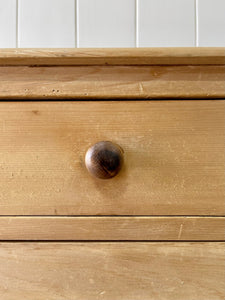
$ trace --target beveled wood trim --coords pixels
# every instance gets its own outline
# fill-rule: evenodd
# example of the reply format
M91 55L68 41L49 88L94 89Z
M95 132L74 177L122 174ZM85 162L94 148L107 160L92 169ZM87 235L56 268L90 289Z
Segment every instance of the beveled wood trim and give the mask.
M16 99L20 100L41 99L90 99L94 100L101 99L187 99L216 99L225 98L225 68L221 65L217 66L213 65L179 66L166 66L44 66L40 67L18 66L4 66L0 67L0 99Z
M152 241L156 240L169 241L217 241L225 240L224 232L225 222L225 217L133 217L44 217L17 217L0 217L0 240L59 240L63 241L70 240L111 241L118 240L125 241L129 240L140 241L144 240Z
M225 48L119 48L115 49L0 49L0 99L24 100L37 99L161 99L218 99L225 98L225 85L224 81L225 75Z
M212 47L208 48L202 47L178 47L174 48L174 47L167 48L103 48L89 49L85 48L73 49L0 49L0 65L62 65L203 65L225 65L225 47Z

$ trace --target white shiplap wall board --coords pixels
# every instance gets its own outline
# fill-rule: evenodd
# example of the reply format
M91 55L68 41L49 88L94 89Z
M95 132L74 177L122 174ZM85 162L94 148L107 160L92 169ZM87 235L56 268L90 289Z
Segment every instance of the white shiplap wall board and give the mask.
M16 47L17 21L16 12L17 10L17 6L16 8L17 3L16 0L0 0L0 48L12 48Z
M19 47L75 47L75 0L18 0L18 27L19 31L18 40Z
M143 47L158 47L195 46L196 35L195 18L195 0L137 0L137 18L138 42L138 46Z
M203 47L204 46L208 47L212 46L223 47L225 46L225 0L198 0L198 45Z
M0 48L29 47L51 48L58 47L142 47L203 46L225 46L225 0L0 0Z
M77 43L78 47L134 47L136 43L135 42L135 0L77 0L77 30L78 34L77 39Z

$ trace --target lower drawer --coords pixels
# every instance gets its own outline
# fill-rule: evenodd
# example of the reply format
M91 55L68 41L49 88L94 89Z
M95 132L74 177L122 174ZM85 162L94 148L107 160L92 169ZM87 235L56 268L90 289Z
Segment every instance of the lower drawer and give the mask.
M95 299L130 300L139 299L144 300L155 299L187 300L194 299L215 300L224 299L225 294L224 283L225 270L224 265L224 243L217 242L211 243L136 243L130 242L118 243L0 243L0 299L5 300L45 299L52 300L71 300L80 299L89 300Z
M25 102L0 102L0 215L129 215L191 215L196 216L203 215L220 216L225 214L224 203L224 123L225 101L214 101L183 101L123 101ZM121 146L124 151L124 165L118 176L109 180L102 180L90 176L85 166L85 153L88 148L99 141L111 141Z

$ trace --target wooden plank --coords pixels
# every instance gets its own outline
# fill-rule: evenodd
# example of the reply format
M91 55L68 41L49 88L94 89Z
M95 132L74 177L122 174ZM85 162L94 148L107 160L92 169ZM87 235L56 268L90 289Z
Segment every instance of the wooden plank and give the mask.
M64 1L58 0L41 0L37 2L36 0L23 0L18 3L18 48L25 48L29 47L40 48L47 47L52 48L59 47L75 47L76 45L75 39L76 39L75 27L76 17L75 0L69 0Z
M129 241L133 240L140 241L148 240L151 241L158 240L173 241L177 240L182 241L220 241L225 240L225 218L221 217L0 217L0 240L57 240L64 241L68 240L117 241Z
M223 47L225 46L225 42L224 38L225 34L225 20L223 12L225 11L225 2L222 0L211 1L209 0L199 0L197 4L198 16L197 15L198 21L198 45L202 47L209 46L207 47L214 46ZM210 25L208 24L210 19Z
M225 212L224 201L225 182L224 123L225 101L142 101L130 101L126 102L118 101L32 102L0 102L0 215L213 215L223 216ZM125 165L117 177L107 180L93 178L86 169L84 162L85 153L90 146L101 140L108 140L119 144L124 150Z
M139 47L175 47L196 46L196 21L195 0L182 1L178 0L172 0L168 1L160 0L142 0L137 2L137 39Z
M77 1L77 48L84 47L105 47L136 47L136 11L135 0L117 0L109 1L101 0L95 1L85 0Z
M128 48L108 49L104 48L90 49L1 49L0 54L0 65L61 65L140 65L217 65L225 65L225 48L223 47L196 48L192 47L168 48L162 47L164 48Z
M16 17L17 11L17 1L15 0L10 0L6 1L0 1L0 48L14 48L18 46L16 46L17 40L16 42L17 36L16 38L17 22L17 15ZM2 49L0 49L0 55L1 57L1 53Z
M40 300L44 299L53 300L57 299L64 300L72 299L87 300L105 299L103 300L151 299L176 300L180 299L211 300L223 300L225 296L224 282L225 272L224 264L225 252L224 243L215 242L211 243L129 243L0 243L0 299L9 300L31 299Z
M8 66L0 68L0 99L61 99L144 99L190 99L225 98L225 70L224 66L56 66L50 67Z

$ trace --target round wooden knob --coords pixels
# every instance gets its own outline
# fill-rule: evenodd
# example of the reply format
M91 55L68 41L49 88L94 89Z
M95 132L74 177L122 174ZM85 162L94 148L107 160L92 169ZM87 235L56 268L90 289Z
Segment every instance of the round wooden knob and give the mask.
M118 174L122 166L123 162L123 151L121 147L116 144L113 143L108 141L102 141L95 144L87 150L85 158L85 163L88 170L92 175L98 178L104 179L108 179L113 177Z

